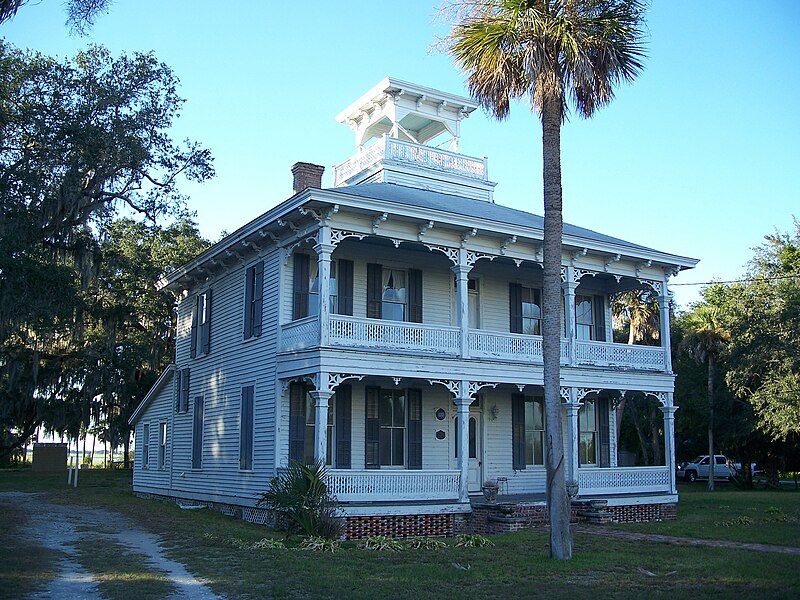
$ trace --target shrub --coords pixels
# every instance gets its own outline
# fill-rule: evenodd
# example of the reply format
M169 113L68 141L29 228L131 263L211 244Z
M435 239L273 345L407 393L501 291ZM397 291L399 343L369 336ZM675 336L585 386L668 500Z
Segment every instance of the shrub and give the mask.
M489 539L484 536L477 534L461 534L457 536L455 545L458 547L477 547L494 546L494 543Z
M372 536L363 539L359 545L359 548L368 550L383 551L403 551L407 546L403 541L394 539L386 536Z
M323 552L335 552L340 549L340 542L336 540L333 540L322 537L305 537L299 545L299 549Z
M435 550L446 546L446 543L442 540L433 538L419 537L408 539L407 543L409 548L417 550L421 549L428 550Z
M326 470L322 461L306 465L295 462L288 469L272 479L269 490L263 494L257 505L274 511L290 533L297 532L310 536L334 539L339 537L341 526L335 515L335 506L336 500L329 492L325 482Z

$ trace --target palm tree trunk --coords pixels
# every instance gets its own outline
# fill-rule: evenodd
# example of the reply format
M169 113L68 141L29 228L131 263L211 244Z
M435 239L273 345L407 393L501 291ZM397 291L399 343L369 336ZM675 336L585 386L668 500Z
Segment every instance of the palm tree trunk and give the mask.
M550 522L550 556L557 559L570 559L572 555L572 538L570 528L570 501L566 490L560 385L561 297L561 257L563 224L560 152L560 131L562 118L562 105L559 98L550 98L542 104L544 202L543 279L543 357L547 442L546 451L547 481L546 495Z
M715 358L712 352L708 352L708 377L707 390L709 406L709 427L708 431L709 453L709 474L708 491L715 491L715 462L714 435L714 387L715 365Z

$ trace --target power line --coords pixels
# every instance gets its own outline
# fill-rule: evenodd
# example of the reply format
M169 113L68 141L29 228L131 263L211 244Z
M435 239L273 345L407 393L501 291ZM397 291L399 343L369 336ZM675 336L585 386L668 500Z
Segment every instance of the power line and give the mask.
M669 286L670 288L678 286L706 286L716 284L750 283L759 282L765 282L789 279L796 279L800 278L800 274L795 275L777 276L770 277L750 278L746 278L722 281L695 282L679 283L674 283L670 282Z

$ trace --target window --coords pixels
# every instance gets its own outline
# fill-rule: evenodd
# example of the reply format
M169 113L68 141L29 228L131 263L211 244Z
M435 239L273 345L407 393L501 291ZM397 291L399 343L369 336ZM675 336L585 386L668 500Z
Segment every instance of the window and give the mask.
M510 332L532 335L541 335L542 319L543 315L542 308L542 289L525 286L512 282L509 287L510 315Z
M244 320L244 339L261 336L262 331L263 295L264 282L263 279L264 273L264 263L262 261L246 269L245 293Z
M197 395L194 400L193 428L192 439L192 469L200 469L202 465L203 435L204 423L204 400L203 396Z
M575 295L575 302L576 337L580 340L586 340L605 341L605 304L604 297L599 295Z
M592 400L585 401L579 412L579 427L580 431L579 444L579 460L581 465L592 465L597 464L597 446L596 442L597 434L597 424L595 408L595 402Z
M578 413L579 441L578 451L579 463L583 465L606 467L610 466L610 455L609 400L603 396L595 399L585 400Z
M195 306L193 307L191 333L191 357L193 358L210 353L210 328L211 306L211 289L197 295Z
M294 382L290 387L290 460L310 464L315 462L315 442L316 414L315 400L310 393L310 387L303 383ZM334 457L335 423L334 415L335 411L335 404L329 401L327 425L327 441L326 464L332 466Z
M378 264L367 264L367 318L415 322L422 322L422 271L415 269L406 270L394 268L386 268Z
M478 279L468 278L468 327L472 329L480 329L480 315L479 292L479 283Z
M421 468L422 464L421 422L422 418L421 395L420 390L388 390L376 388L366 388L366 468L397 467L407 466L412 469Z
M166 463L166 449L167 427L167 423L162 421L159 425L159 436L158 459L158 464L159 468L164 468Z
M544 399L541 395L533 396L526 396L522 394L512 394L512 465L515 470L523 470L528 466L539 466L544 465L545 429Z
M525 461L526 465L544 465L545 422L544 407L544 399L540 397L531 398L525 397Z
M242 388L241 400L240 423L240 470L252 470L253 466L253 441L254 419L254 386L250 385Z
M175 413L184 413L188 412L189 400L189 392L190 370L189 368L175 369Z
M144 423L142 431L142 468L146 469L149 468L149 453L150 431L150 423Z
M293 321L311 315L316 315L319 311L319 265L317 260L311 260L310 255L299 253L294 255L293 310ZM331 260L330 265L329 304L329 312L333 314L352 315L353 262L348 260Z
M541 289L527 287L523 286L521 291L522 293L521 304L522 320L522 333L530 335L541 335L542 306L541 293Z

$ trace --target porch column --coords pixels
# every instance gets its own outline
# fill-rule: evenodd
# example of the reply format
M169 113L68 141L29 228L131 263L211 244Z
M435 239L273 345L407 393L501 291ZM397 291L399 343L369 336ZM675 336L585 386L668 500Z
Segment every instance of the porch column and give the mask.
M567 422L567 440L568 448L567 453L566 476L567 482L571 481L578 482L578 415L581 404L577 398L577 390L573 387L562 388L562 396L565 400L564 406L566 410Z
M330 267L331 255L335 247L330 241L330 227L323 225L319 231L319 243L313 247L318 256L319 296L318 308L319 312L320 344L323 347L328 346L330 334L329 328L330 316Z
M469 496L468 492L469 480L469 409L473 399L468 395L467 382L461 381L459 397L453 399L457 407L458 423L458 465L460 473L459 498L459 502L469 502Z
M660 312L660 329L661 345L664 350L665 360L665 370L668 374L672 372L670 335L670 313L669 308L670 302L670 298L668 293L667 278L665 277L662 283L661 292L658 297Z
M466 358L469 354L469 330L468 277L471 267L467 265L466 250L461 248L458 255L459 263L451 268L455 275L457 280L458 316L458 325L460 329L460 356Z
M562 286L564 297L564 306L565 334L569 344L569 364L572 365L576 364L576 343L575 320L574 309L575 311L575 293L578 283L574 281L574 267L566 266L566 280L562 282Z
M672 405L672 400L673 394L668 393L668 405L659 407L663 413L664 417L665 453L665 463L669 470L670 478L670 493L677 494L676 481L674 435L674 414L679 407Z
M314 390L309 392L315 403L315 422L314 457L316 461L321 461L323 465L327 463L327 440L328 420L329 400L333 396L333 392L324 390Z

